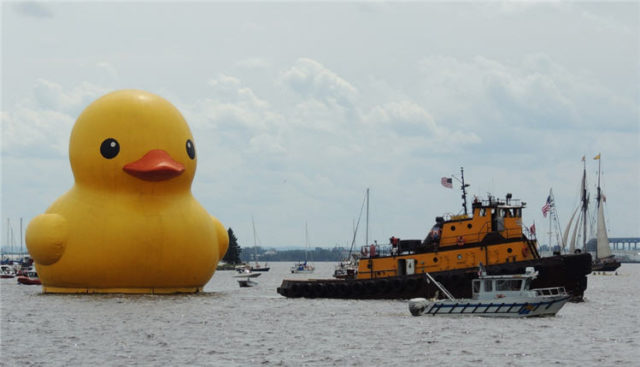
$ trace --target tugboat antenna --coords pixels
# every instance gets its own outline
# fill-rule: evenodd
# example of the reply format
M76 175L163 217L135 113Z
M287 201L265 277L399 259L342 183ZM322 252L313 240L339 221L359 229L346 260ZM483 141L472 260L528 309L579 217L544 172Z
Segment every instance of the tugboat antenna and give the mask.
M464 183L464 171L462 166L461 168L461 179L459 179L454 175L452 173L452 177L456 179L457 181L461 182L461 188L463 193L462 197L463 201L464 215L468 215L467 204L467 199L466 201L467 196L466 191L466 187L469 187L470 185Z

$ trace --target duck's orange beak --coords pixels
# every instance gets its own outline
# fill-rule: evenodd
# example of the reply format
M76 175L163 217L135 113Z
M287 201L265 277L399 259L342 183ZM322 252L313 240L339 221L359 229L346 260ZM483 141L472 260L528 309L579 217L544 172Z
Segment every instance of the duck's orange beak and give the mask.
M160 181L167 180L180 175L185 169L183 164L174 160L168 153L163 150L154 149L150 151L137 161L126 164L123 168L124 171L133 176L146 181Z

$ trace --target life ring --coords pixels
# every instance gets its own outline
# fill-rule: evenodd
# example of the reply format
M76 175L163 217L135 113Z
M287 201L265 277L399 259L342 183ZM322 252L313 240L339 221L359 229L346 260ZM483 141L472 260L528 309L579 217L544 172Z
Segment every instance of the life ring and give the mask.
M456 242L458 246L463 246L464 244L464 238L462 236L458 236L457 238L457 242Z
M528 257L529 253L529 250L527 246L523 246L522 250L522 254L524 258Z
M365 257L368 255L368 250L366 246L363 246L361 249L361 254L364 258Z

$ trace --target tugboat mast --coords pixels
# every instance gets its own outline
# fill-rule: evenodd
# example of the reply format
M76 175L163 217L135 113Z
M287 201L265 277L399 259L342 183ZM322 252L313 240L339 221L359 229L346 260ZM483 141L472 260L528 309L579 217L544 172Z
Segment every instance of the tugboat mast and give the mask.
M470 186L469 185L464 183L464 174L463 167L461 167L461 188L463 193L462 197L463 201L464 214L466 215L468 214L467 205L467 200L466 187Z

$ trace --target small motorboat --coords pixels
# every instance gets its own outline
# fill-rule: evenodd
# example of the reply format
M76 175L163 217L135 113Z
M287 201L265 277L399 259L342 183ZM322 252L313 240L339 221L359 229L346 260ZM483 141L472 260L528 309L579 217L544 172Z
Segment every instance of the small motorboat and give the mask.
M261 265L257 262L256 261L254 265L246 264L242 264L235 267L235 269L238 273L242 273L247 269L248 269L253 272L267 272L271 269L270 268L266 262L263 267L262 265Z
M251 279L255 278L261 275L260 273L255 273L251 272L250 267L248 267L238 274L233 276L238 282L241 288L242 287L252 287L259 284Z
M8 265L0 265L0 278L5 279L9 278L13 278L15 277L15 273L14 268Z
M17 277L17 281L19 284L32 285L41 285L41 282L36 271L34 270L29 270L22 273L22 274Z
M358 267L358 258L354 255L354 259L339 262L335 267L333 277L339 279L355 279L357 273Z
M531 281L537 277L538 273L533 267L526 268L525 274L507 275L487 275L480 263L479 278L472 281L472 299L456 299L438 282L427 273L428 282L433 282L447 298L445 299L428 300L424 298L414 298L409 301L409 309L412 315L416 316L425 315L473 315L489 317L520 317L553 316L563 307L570 297L563 287L529 289Z

